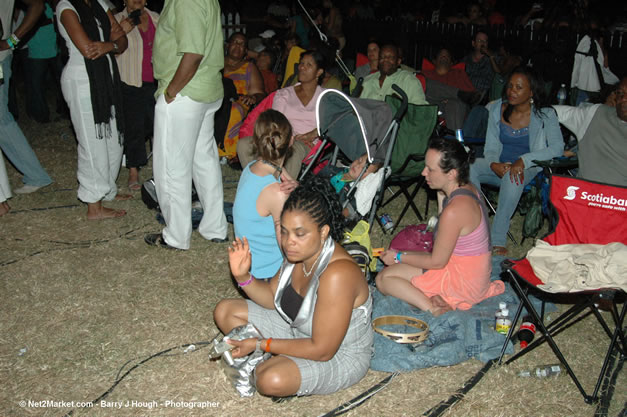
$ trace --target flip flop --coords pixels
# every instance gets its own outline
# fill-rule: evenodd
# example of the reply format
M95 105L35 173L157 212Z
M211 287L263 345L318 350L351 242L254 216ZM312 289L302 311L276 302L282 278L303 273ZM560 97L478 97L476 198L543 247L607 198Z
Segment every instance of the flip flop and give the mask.
M128 185L128 189L132 191L138 191L140 190L142 186L139 182L135 181L136 182L130 182Z
M492 252L493 255L502 256L507 256L508 254L508 250L506 247L498 246L494 246Z

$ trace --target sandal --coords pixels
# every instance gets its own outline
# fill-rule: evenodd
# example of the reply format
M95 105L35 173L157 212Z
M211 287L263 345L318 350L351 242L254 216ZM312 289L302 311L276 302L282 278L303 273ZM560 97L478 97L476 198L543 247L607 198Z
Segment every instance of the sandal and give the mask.
M135 181L136 182L129 182L128 185L128 189L132 191L138 191L140 190L142 186L139 182Z

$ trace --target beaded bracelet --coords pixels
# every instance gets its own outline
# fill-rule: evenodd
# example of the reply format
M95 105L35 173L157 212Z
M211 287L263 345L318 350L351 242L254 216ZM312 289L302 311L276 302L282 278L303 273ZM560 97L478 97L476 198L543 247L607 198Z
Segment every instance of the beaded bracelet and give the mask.
M11 38L10 37L6 39L7 44L8 44L10 49L15 49L15 45L13 43Z
M14 33L6 39L7 43L12 48L10 49L15 49L18 45L20 41L20 40Z
M246 286L250 284L254 281L255 277L251 274L250 273L250 278L246 281L242 283L239 283L238 281L238 286L241 287L242 287Z

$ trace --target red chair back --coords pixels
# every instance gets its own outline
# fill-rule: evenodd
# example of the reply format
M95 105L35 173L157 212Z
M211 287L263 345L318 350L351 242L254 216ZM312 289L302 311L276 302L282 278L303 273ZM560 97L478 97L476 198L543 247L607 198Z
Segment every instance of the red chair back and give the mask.
M627 187L623 187L598 183L567 176L553 175L551 181L550 201L557 213L557 223L553 232L543 239L552 245L569 244L573 243L606 244L613 242L620 242L627 245Z
M357 53L356 60L356 68L366 64L369 63L368 57L365 54L361 53Z

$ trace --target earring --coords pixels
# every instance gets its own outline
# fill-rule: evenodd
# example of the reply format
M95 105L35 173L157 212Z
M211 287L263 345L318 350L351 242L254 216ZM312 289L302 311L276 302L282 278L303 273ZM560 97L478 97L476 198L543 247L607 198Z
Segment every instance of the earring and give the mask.
M534 104L534 101L532 96L530 99L530 104Z

